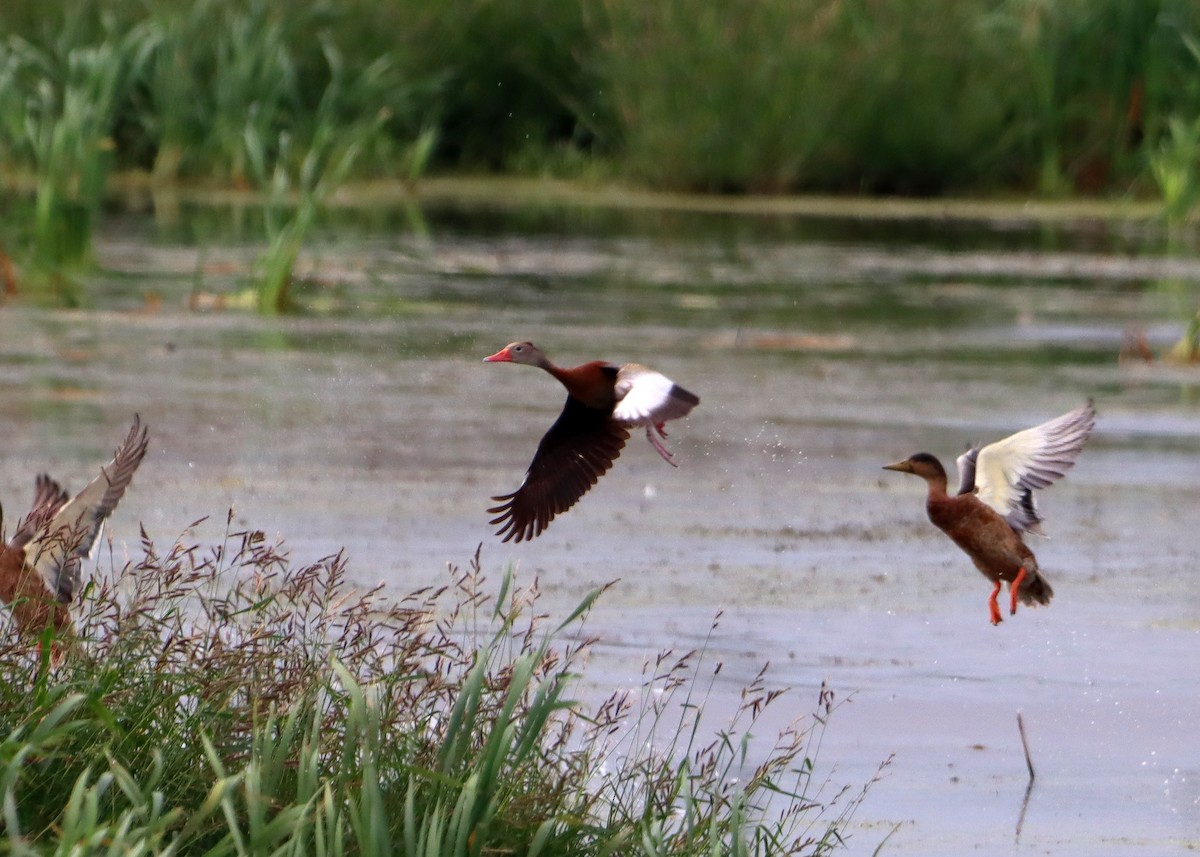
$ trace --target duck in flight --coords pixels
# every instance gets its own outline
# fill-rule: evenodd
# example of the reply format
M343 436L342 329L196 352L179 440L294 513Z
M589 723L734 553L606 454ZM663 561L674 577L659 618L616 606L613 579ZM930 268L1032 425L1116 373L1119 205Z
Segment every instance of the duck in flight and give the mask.
M556 515L568 510L610 469L630 435L629 428L644 426L647 439L667 463L678 466L662 441L666 437L665 422L685 417L701 400L656 371L637 364L616 365L596 360L569 369L556 366L530 342L513 342L483 361L530 365L543 369L562 383L568 394L562 413L541 440L520 487L513 493L491 498L500 504L489 509L499 537L518 542L538 536Z
M926 480L928 491L926 506L929 518L971 558L977 569L995 585L988 601L992 625L1003 621L996 599L1004 581L1010 584L1010 614L1016 614L1018 600L1027 605L1048 604L1054 592L1040 572L1036 558L1021 536L1026 532L1043 533L1033 493L1062 477L1074 464L1096 421L1092 400L1069 413L985 446L974 446L957 459L960 481L958 492L950 496L946 471L935 456L921 452L883 468L913 474Z

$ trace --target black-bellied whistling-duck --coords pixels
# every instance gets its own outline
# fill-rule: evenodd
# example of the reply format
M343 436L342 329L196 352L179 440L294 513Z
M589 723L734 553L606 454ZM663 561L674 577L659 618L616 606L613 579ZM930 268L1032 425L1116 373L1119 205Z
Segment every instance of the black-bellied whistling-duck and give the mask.
M489 523L501 525L497 533L505 541L530 539L540 534L557 514L565 512L609 470L629 437L629 427L645 426L647 438L667 463L677 466L660 438L666 438L665 422L686 416L699 402L699 398L656 371L637 364L615 365L597 360L567 370L554 365L531 342L515 342L483 360L487 362L510 362L540 367L559 380L569 393L561 415L541 440L521 486L514 493L491 498L501 504L487 510L497 516Z
M116 507L146 452L148 440L147 431L136 416L128 435L116 451L113 460L103 467L101 473L73 498L45 473L35 479L35 495L32 510L18 525L11 539L0 545L0 599L10 610L16 630L25 637L36 638L51 624L60 635L70 631L70 605L80 587L82 560L89 556L107 518Z
M941 463L929 453L919 453L884 468L923 477L928 484L927 510L930 520L968 554L979 571L995 584L988 602L992 625L1003 621L996 599L1003 581L1010 584L1010 614L1016 614L1018 600L1029 605L1048 604L1054 592L1041 575L1034 555L1022 538L1022 532L1043 533L1032 491L1048 486L1070 469L1094 426L1095 410L1090 399L1086 404L1062 416L983 447L974 446L957 459L961 485L956 496L947 493L947 475Z

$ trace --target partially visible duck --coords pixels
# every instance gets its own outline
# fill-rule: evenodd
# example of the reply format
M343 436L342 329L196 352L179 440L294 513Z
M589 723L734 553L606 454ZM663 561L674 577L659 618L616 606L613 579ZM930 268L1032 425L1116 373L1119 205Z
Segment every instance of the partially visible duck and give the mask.
M541 440L521 486L514 493L491 498L501 504L487 510L497 516L489 522L500 526L496 533L506 542L513 539L518 542L538 536L557 514L567 511L609 470L629 437L629 428L644 425L647 439L667 463L677 466L661 439L666 437L665 422L686 416L699 402L699 398L656 371L637 364L616 365L596 360L567 370L554 365L530 342L513 342L483 361L506 362L537 366L560 381L569 393L562 413Z
M979 571L995 584L988 602L992 625L1003 621L996 599L1004 581L1010 584L1010 614L1016 614L1018 600L1028 605L1048 604L1054 593L1040 572L1036 558L1022 538L1023 532L1043 533L1033 493L1060 478L1072 467L1095 424L1095 410L1090 399L1086 404L1062 416L988 445L973 447L957 459L960 478L958 493L952 496L947 493L948 477L941 463L929 453L918 453L884 468L914 474L926 480L928 488L926 507L930 520L968 554Z
M50 624L60 635L70 630L71 622L69 608L80 587L82 561L89 557L108 517L116 507L146 452L148 440L147 431L136 416L128 435L116 451L113 460L103 467L100 474L73 498L45 473L36 477L33 509L17 526L11 539L0 545L0 601L9 608L18 634L35 639Z

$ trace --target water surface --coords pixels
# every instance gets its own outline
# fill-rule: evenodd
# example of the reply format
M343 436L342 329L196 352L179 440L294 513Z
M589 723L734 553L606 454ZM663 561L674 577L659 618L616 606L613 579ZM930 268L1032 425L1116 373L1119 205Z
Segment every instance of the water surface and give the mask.
M591 588L619 578L586 626L602 638L587 677L597 690L639 686L642 663L661 649L706 648L707 663L724 663L711 703L714 716L735 707L740 689L769 661L769 682L796 690L766 731L812 709L822 679L850 702L837 710L817 760L836 783L863 784L889 754L896 758L854 819L849 852L868 855L896 824L885 853L1165 854L1200 844L1200 758L1195 661L1200 639L1196 514L1200 506L1200 369L1117 359L1124 337L1137 328L1155 351L1170 345L1200 302L1200 263L1142 224L788 216L442 204L422 213L374 209L326 224L303 261L305 313L276 320L212 306L242 287L259 246L251 218L220 209L185 209L171 225L132 215L113 220L98 246L103 271L86 283L87 308L67 311L11 304L0 310L0 418L8 445L0 476L0 498L17 510L42 469L78 487L109 454L137 410L153 428L151 451L112 525L118 544L136 545L138 520L164 542L207 513L200 535L218 539L228 506L241 522L283 537L300 563L346 548L362 585L383 581L398 594L445 580L445 563L465 564L479 542L493 579L511 561L525 582L537 577L547 611L564 616ZM1051 538L1033 543L1057 596L1049 609L1026 609L996 629L987 624L987 583L924 516L922 483L879 466L923 449L950 461L971 441L992 439L1068 411L1090 395L1100 411L1099 427L1073 472L1041 498ZM671 469L636 434L609 476L536 541L501 545L487 526L488 497L513 490L564 397L554 379L524 367L483 364L480 359L515 338L531 339L564 365L596 358L650 363L702 397L702 406L670 432L679 469ZM1028 777L1014 718L1022 710L1038 775L1019 840L1014 836Z

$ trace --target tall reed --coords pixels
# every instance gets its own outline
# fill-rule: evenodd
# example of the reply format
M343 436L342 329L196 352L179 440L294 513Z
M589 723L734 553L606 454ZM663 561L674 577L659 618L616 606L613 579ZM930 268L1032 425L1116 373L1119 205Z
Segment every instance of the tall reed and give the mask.
M82 43L76 28L69 23L52 44L44 49L14 34L0 43L0 84L9 92L4 97L6 142L1 146L17 160L28 159L38 179L32 232L34 265L54 275L76 271L91 264L91 240L116 146L113 136L118 111L131 79L138 74L144 57L144 33L139 29L121 33L109 29L97 43Z
M323 45L330 76L311 121L308 138L294 149L292 133L281 130L276 141L265 137L256 116L250 116L242 133L243 150L254 182L264 191L263 211L269 245L259 262L258 303L260 311L271 313L285 312L291 305L291 287L297 257L314 224L318 212L344 180L363 151L378 137L387 114L383 89L390 82L387 57L378 59L376 73L350 81L341 53L331 42Z
M272 67L274 87L268 85L247 93L244 73L241 80L231 79L228 64L219 64L216 56L229 50L230 28L221 27L213 1L201 0L185 10L160 10L145 23L150 52L137 102L139 123L153 149L152 174L157 184L175 182L185 170L213 170L219 162L214 155L217 140L229 145L228 116L218 123L215 109L219 92L223 92L226 106L239 94L250 103L260 98L271 112L281 95L278 67L287 57L275 55ZM266 32L262 43L254 43L254 56L260 56L256 48L279 49ZM236 168L228 157L221 165L224 173L233 174ZM260 69L260 77L268 76L261 69L265 62L249 64ZM236 144L231 151L241 154Z

